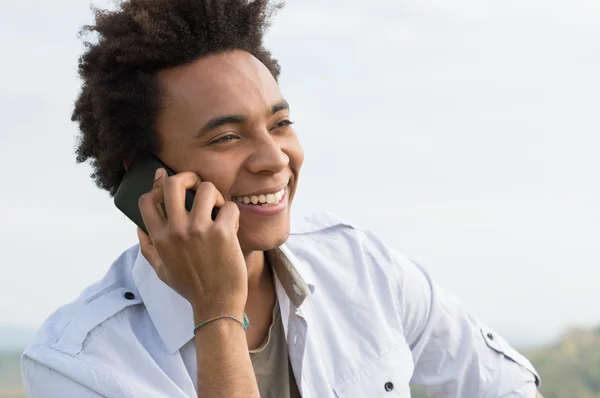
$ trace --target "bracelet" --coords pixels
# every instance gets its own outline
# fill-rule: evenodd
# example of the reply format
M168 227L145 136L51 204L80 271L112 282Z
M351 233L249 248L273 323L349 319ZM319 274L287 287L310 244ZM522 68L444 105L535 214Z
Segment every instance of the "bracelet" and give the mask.
M194 331L194 336L195 335L198 329L203 326L213 321L221 319L231 319L236 321L241 324L244 329L246 332L249 324L249 320L245 312L244 314L244 320L243 322L237 318L229 315L218 316L202 322L195 327L193 333Z

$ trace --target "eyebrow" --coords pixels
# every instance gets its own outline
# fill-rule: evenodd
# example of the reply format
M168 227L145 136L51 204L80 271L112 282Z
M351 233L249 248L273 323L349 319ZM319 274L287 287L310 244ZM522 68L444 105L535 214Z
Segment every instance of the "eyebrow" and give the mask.
M287 101L286 100L282 100L277 103L278 104L273 105L272 110L272 115L273 115L283 110L289 110L290 107Z
M200 130L197 135L198 138L211 131L222 126L232 124L241 124L247 122L247 117L243 115L227 115L225 116L220 116L209 120ZM271 114L273 115L283 110L289 110L289 105L286 100L282 100L272 106L271 110Z

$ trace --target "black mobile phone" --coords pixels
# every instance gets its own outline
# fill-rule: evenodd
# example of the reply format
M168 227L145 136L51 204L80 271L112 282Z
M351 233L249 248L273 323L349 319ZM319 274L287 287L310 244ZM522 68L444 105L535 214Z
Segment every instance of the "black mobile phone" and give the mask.
M160 168L164 168L169 176L177 174L154 155L148 155L136 158L126 172L122 181L115 195L114 200L115 205L131 220L146 233L148 232L144 224L139 205L139 198L144 194L152 190L154 182L155 171ZM191 210L194 202L195 192L191 190L186 190L185 207L189 212ZM218 208L214 206L211 216L214 221L218 213Z

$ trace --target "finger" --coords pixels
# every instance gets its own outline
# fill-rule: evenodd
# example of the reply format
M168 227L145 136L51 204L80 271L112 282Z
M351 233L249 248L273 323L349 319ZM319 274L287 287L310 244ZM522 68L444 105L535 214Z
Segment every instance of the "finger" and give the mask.
M191 213L190 214L190 223L198 225L204 223L211 223L212 221L211 215L213 207L222 207L226 203L222 195L212 183L208 182L204 182L197 188Z
M177 225L183 225L188 223L188 214L185 205L186 190L190 189L197 190L201 183L201 181L198 175L192 172L183 172L166 179L164 185L164 201L168 219L170 224Z
M153 189L157 189L157 194L158 200L156 206L160 213L162 217L166 220L164 205L164 184L168 176L167 172L164 168L160 168L156 170L155 177L153 185Z
M143 195L140 198L138 203L143 221L150 237L155 236L166 224L166 220L162 209L161 204L164 201L163 186L166 175L166 173L162 168L157 171L157 177L155 180L153 189L149 192Z
M140 248L142 253L148 262L156 269L162 262L160 257L149 236L142 230L139 227L137 230L138 239L140 243Z
M233 202L229 201L223 206L222 206L216 219L215 223L222 226L226 230L230 230L236 234L239 228L239 220L240 214L239 207Z
M166 283L166 270L163 264L162 260L158 254L150 238L144 231L138 228L137 233L140 244L141 253L152 267L158 276L162 281Z

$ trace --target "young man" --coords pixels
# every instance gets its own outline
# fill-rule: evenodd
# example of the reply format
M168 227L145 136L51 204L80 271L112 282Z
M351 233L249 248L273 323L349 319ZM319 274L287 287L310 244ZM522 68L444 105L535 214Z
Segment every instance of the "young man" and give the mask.
M180 173L169 178L163 169L157 170L154 186L139 202L148 235L138 229L140 243L117 259L103 280L85 290L80 297L51 315L23 356L24 384L29 397L172 397L410 397L409 382L425 386L432 397L535 397L539 377L529 362L431 281L424 270L385 246L377 237L327 214L303 218L290 229L290 212L304 155L291 124L289 107L276 82L280 68L261 42L273 8L266 0L134 0L123 2L115 12L96 12L96 23L88 29L99 34L99 42L89 45L78 66L84 84L73 115L81 130L77 161L91 160L98 185L114 195L127 168L139 157L151 153ZM186 188L197 191L191 212L184 208ZM210 214L214 206L221 208L213 222Z

